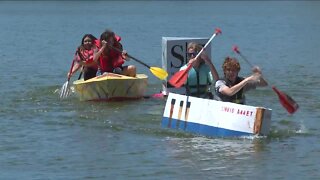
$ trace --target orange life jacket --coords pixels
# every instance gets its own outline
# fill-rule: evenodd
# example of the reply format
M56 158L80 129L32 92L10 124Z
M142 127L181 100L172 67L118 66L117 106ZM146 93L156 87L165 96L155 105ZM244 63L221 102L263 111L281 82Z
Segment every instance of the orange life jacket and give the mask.
M81 58L79 55L80 54L76 55L78 56L77 59L84 61L85 61L86 64L89 64L93 62L94 50L95 49L92 49L88 50L83 50L78 53L82 53L81 54ZM98 69L98 65L95 64L95 65L88 66L95 69Z
M103 54L103 52L99 58L100 64L100 68L102 72L112 72L115 68L120 67L121 67L124 62L125 62L122 56L122 53L112 49L109 49L109 53L106 55ZM122 37L115 35L117 43L116 42L115 48L122 49L120 42ZM96 42L99 48L100 46L100 42L98 39L99 42Z

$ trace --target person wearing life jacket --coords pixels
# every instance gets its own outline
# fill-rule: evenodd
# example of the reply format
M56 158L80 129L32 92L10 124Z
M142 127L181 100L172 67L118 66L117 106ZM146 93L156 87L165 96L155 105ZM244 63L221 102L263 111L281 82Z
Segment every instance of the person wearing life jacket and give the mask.
M85 34L82 39L81 41L81 45L77 48L73 61L75 62L73 67L71 73L68 73L68 78L72 76L75 73L83 66L83 72L84 80L87 80L92 78L95 77L97 72L98 68L97 64L93 62L93 57L94 53L97 49L97 45L96 47L95 42L97 38L91 34Z
M252 69L253 73L251 76L245 78L237 76L240 70L240 65L237 59L235 58L230 57L226 57L224 62L222 66L224 74L224 78L217 81L216 80L215 87L215 94L214 98L217 100L227 102L231 102L239 104L245 104L245 92L246 92L252 89L256 89L257 86L268 86L267 82L263 79L261 70L257 66Z
M186 95L191 96L212 99L213 95L210 89L210 87L213 81L213 77L215 81L219 79L218 73L217 73L216 69L208 56L204 51L200 54L196 60L195 58L199 52L200 52L203 47L200 45L194 42L190 42L187 47L187 56L189 60L188 64L190 63L192 64L192 68L190 69L188 73L188 77L185 85L186 89ZM186 68L187 64L180 68L182 70Z
M136 67L132 65L127 66L123 66L124 62L128 59L126 54L128 54L123 49L121 42L120 44L121 38L121 37L116 35L113 31L109 30L106 30L101 34L100 39L100 43L99 41L100 48L94 55L94 61L98 62L100 67L101 73L108 72L116 73L128 76L135 77L136 75Z

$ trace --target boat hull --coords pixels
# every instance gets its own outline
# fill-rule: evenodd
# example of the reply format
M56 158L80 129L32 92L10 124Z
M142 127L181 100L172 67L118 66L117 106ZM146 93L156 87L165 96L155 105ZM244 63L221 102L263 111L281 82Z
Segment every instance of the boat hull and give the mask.
M169 93L162 119L162 127L185 131L206 136L234 137L241 136L262 135L266 136L269 134L271 121L271 114L272 110L267 108L250 106L212 100L193 97L173 93Z
M148 81L148 77L143 74L137 74L136 77L132 77L111 73L107 73L85 81L83 79L79 80L73 82L74 88L76 93L79 97L81 101L96 100L118 100L137 99L142 98L147 88Z

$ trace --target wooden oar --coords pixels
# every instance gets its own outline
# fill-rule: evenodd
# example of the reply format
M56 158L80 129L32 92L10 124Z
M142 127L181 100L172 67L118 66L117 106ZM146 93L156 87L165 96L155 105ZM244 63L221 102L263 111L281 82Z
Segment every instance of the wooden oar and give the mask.
M183 69L177 72L172 76L168 82L173 86L176 88L178 88L182 86L186 81L188 76L188 72L191 68L192 66L193 65L189 63L186 69ZM221 33L221 30L218 28L216 28L214 33L205 45L196 56L195 58L196 60L210 43L215 36Z
M272 86L273 91L276 92L277 95L282 106L291 114L295 113L298 110L299 106L290 96L283 92L279 90L274 86ZM233 46L233 51L235 52L244 60L252 67L254 67L247 59L239 50L237 46Z
M127 53L126 52L126 56L127 56L132 59L145 66L151 71L151 73L161 80L164 80L168 75L168 74L164 69L157 67L151 67L140 60L139 60L136 58L132 56ZM122 50L112 46L108 44L107 44L108 46L117 51L121 53L123 53L123 51Z

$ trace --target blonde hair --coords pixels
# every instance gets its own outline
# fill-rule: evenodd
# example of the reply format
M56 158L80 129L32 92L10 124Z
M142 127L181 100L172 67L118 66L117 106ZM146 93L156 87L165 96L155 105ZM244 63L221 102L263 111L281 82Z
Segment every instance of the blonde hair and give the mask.
M187 47L187 51L188 53L189 49L193 49L195 52L196 53L198 54L201 50L203 47L197 43L193 42L190 42ZM199 56L198 60L200 63L200 64L204 63L204 60L200 57L202 56Z
M226 72L228 70L235 70L239 72L241 68L239 63L237 59L235 58L230 57L226 57L224 62L222 66L224 72Z
M192 49L194 49L197 53L200 52L203 47L197 43L193 42L190 42L187 47L187 50Z

